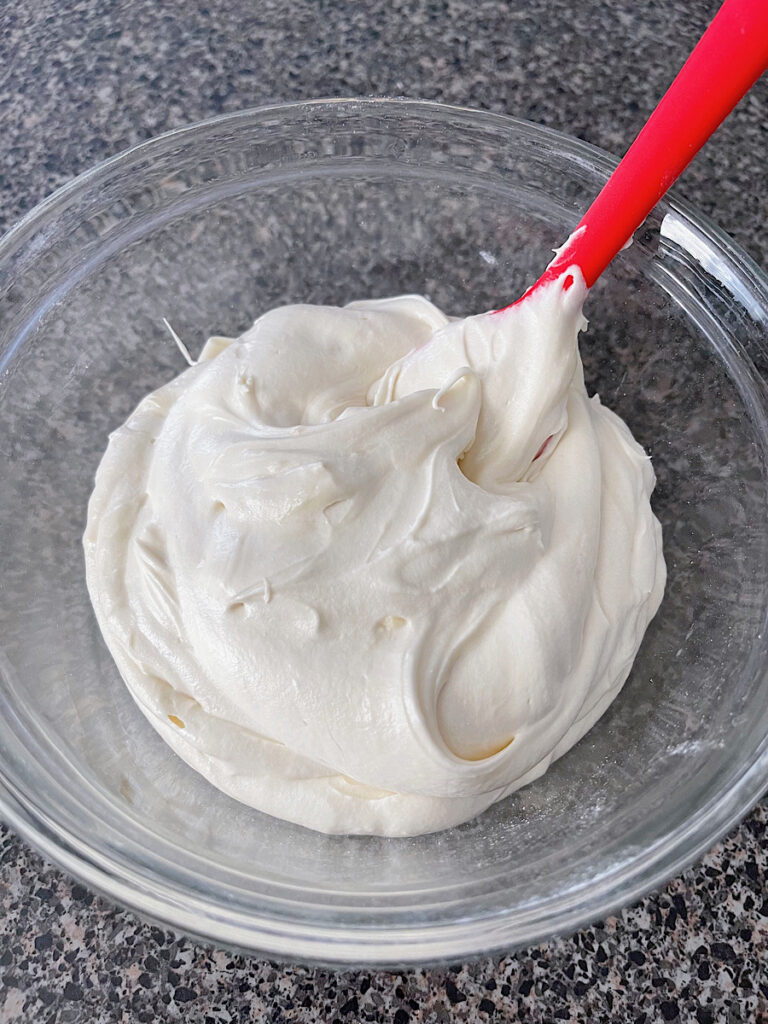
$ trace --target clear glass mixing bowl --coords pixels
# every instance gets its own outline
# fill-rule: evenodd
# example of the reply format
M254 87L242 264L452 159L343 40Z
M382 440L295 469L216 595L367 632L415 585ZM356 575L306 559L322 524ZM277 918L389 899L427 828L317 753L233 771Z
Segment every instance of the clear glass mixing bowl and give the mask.
M293 959L394 964L465 956L530 943L588 922L661 883L712 844L760 796L768 773L766 425L768 290L765 277L723 234L676 199L663 203L588 298L589 332L581 341L588 387L625 418L652 456L659 481L653 504L663 524L669 575L666 597L623 692L597 726L541 779L468 824L443 833L405 840L322 836L250 810L213 789L166 748L133 704L100 637L85 588L81 542L86 504L106 438L142 397L185 367L161 320L166 317L194 352L210 333L237 334L269 306L295 301L335 303L408 291L423 292L452 315L476 312L513 299L536 277L615 165L612 159L585 144L514 119L416 102L334 101L269 108L219 118L139 146L80 177L34 210L0 245L0 813L36 847L83 881L143 914L206 940Z

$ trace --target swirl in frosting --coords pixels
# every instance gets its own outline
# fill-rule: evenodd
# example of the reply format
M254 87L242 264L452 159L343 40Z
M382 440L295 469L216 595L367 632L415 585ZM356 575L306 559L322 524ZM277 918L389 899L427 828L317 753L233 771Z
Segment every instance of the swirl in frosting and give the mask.
M177 753L221 790L262 811L325 832L401 836L433 831L462 822L541 774L588 730L619 692L664 590L661 530L649 503L655 479L650 462L622 420L586 393L577 343L585 289L577 270L570 288L557 281L505 311L452 320L418 295L353 303L343 308L295 304L266 313L239 339L210 338L197 364L147 397L113 435L98 471L84 540L89 591L104 638L138 706Z

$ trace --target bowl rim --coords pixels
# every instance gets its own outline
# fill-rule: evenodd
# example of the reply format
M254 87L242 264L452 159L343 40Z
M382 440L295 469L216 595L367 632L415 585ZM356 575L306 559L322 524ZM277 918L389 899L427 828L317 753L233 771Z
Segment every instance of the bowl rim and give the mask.
M349 926L338 919L300 923L250 911L238 914L202 896L149 884L148 878L114 857L110 858L41 813L14 785L0 765L0 816L32 846L50 860L112 900L165 927L170 926L200 940L242 950L266 952L273 957L348 966L366 964L381 966L456 960L529 945L584 926L656 888L694 862L745 815L768 787L768 734L753 760L739 775L736 787L721 789L655 845L650 858L634 857L593 883L568 904L510 928L508 909L433 925L392 929ZM386 112L481 127L553 142L608 175L619 161L600 148L545 126L504 114L416 99L333 97L247 108L178 127L128 148L76 176L37 204L0 238L0 262L40 223L71 197L117 168L178 140L224 125L252 124L273 117L298 118L313 111ZM768 279L756 262L720 228L673 192L658 205L679 215L739 272L768 308Z
M42 199L0 235L0 256L17 243L29 227L75 192L117 166L135 157L144 155L172 140L228 123L246 122L273 114L297 114L323 108L378 109L405 110L438 119L452 117L481 120L485 127L512 128L523 133L566 144L575 153L580 153L592 163L600 165L607 175L619 164L619 158L603 148L543 124L513 115L460 105L400 96L345 97L340 96L266 104L223 113L175 127L125 148L69 179ZM657 205L679 212L694 223L717 248L727 252L729 259L745 271L768 300L768 273L725 231L712 219L678 195L676 183L665 194Z

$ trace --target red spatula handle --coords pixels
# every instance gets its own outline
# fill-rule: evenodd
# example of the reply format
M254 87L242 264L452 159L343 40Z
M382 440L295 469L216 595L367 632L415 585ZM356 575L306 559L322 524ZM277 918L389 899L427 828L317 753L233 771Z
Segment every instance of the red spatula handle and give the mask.
M768 66L768 0L726 0L622 161L582 219L574 233L537 284L558 276L570 265L579 265L587 285L591 286L714 131Z

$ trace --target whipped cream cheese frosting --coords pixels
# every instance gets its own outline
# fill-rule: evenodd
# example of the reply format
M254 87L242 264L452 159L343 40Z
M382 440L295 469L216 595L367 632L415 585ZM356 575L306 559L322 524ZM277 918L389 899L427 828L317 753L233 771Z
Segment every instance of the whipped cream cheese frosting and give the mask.
M145 398L111 439L97 473L84 540L88 587L103 636L137 704L171 748L221 790L262 811L325 832L404 836L437 830L462 822L541 774L594 724L623 685L666 582L660 530L649 501L655 483L651 463L622 420L586 392L577 345L586 290L577 270L571 288L557 280L508 310L452 321L426 299L413 295L333 307L294 305L267 312L239 339L211 338L196 365Z

